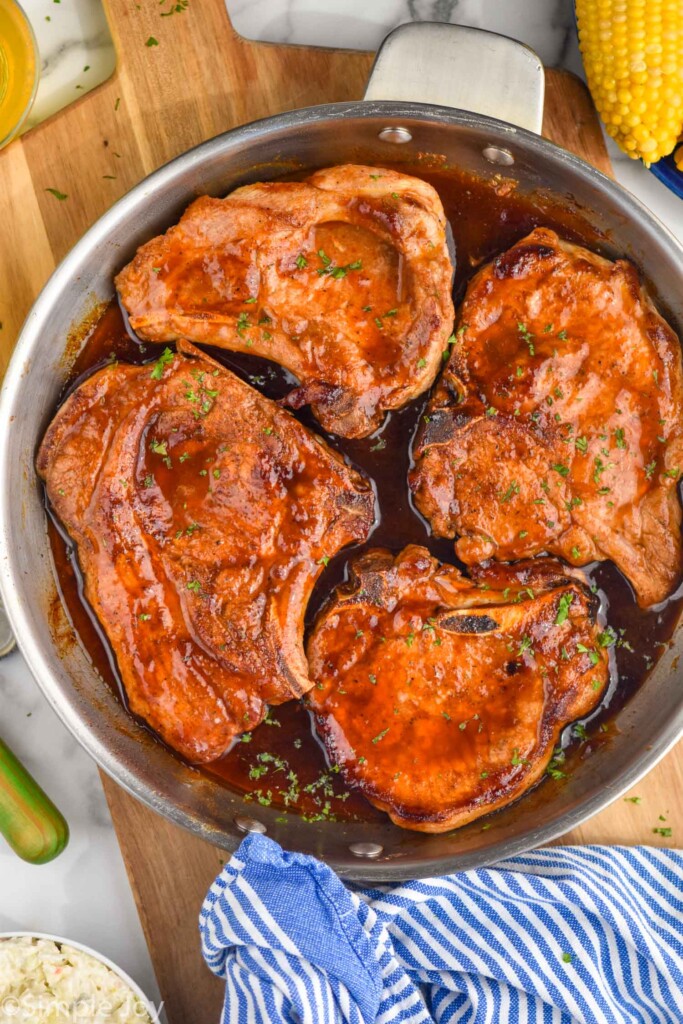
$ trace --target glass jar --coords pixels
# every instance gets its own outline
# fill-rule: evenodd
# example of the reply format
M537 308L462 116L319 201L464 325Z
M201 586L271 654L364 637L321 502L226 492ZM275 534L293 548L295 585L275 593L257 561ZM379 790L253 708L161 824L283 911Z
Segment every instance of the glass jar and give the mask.
M19 131L31 109L38 85L40 64L37 46L28 18L16 0L0 0L0 148L7 144Z

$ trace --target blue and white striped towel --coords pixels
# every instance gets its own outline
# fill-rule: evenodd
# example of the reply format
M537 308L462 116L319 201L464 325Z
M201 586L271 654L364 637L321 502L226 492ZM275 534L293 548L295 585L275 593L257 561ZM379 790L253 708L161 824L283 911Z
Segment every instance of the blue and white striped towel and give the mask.
M681 1024L683 1020L683 852L641 847L558 847L536 851L483 869L438 878L350 891L328 867L311 857L286 852L262 835L248 836L208 892L200 918L203 953L208 966L227 983L223 1024L387 1024L435 1022L442 1024L633 1024Z

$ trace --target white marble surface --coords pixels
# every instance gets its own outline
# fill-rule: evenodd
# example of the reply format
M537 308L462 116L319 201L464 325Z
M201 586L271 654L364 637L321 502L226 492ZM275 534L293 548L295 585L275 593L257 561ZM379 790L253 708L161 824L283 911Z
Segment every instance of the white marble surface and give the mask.
M236 31L249 38L278 42L375 50L386 34L397 25L413 20L425 20L458 23L495 31L518 39L534 48L546 65L562 67L582 76L583 71L575 30L572 0L370 0L342 0L333 4L328 0L226 0L227 8ZM647 205L683 241L683 202L675 196L639 163L629 159L608 138L608 145L617 179Z
M70 103L80 98L113 74L116 62L113 44L102 5L99 0L20 0L32 25L40 56L40 80L34 104L23 130L28 130Z
M156 981L96 767L55 716L33 680L20 654L15 652L0 662L0 734L41 784L66 817L70 827L70 841L62 856L50 863L36 867L18 859L0 837L0 932L33 930L59 935L85 944L107 956L134 978L156 1005L159 999Z
M40 779L68 818L73 835L67 851L55 863L35 868L22 863L0 842L0 931L31 928L63 934L97 948L123 966L154 999L158 998L155 982L96 769L57 720L41 696L18 653L0 663L0 732ZM410 18L459 21L504 32L533 45L545 62L580 72L580 61L574 37L571 0L372 0L240 0L226 0L235 25L244 35L267 40L374 49L389 29ZM101 13L98 0L24 0L27 7L51 19L48 28L68 11L71 21L54 53L65 61L59 73L75 87L86 64L92 64L78 40L99 38L93 27ZM683 205L642 167L613 152L618 178L656 212L679 237L683 238ZM186 16L200 17L201 0L192 0ZM78 4L83 16L80 30L76 24ZM98 45L106 61L106 42Z

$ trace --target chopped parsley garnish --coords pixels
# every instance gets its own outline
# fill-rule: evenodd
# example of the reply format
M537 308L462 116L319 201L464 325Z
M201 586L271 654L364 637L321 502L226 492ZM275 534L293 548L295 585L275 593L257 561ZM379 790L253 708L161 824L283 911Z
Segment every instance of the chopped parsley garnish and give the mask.
M607 469L612 467L612 464L605 464L599 456L596 456L594 462L593 480L595 484L599 484L602 473Z
M296 259L296 265L299 269L303 269L307 267L308 263L307 259L302 255L304 254L299 254Z
M605 630L597 635L597 641L598 645L604 648L607 648L615 644L618 638L616 633L612 627L607 626Z
M647 480L651 479L654 474L657 464L656 460L653 460L645 466L645 474Z
M47 188L44 190L53 195L58 201L64 201L68 198L68 194L63 193L55 188Z
M506 503L510 501L514 495L520 493L520 488L517 482L513 480L508 487L500 496L500 503Z
M236 331L240 338L243 338L246 330L248 330L251 326L247 312L242 311L237 318Z
M623 798L624 802L628 802L633 804L638 805L642 803L642 798L638 796L631 797L627 797Z
M521 640L517 654L518 658L528 650L533 657L532 641L531 638L526 634Z
M518 322L517 326L521 339L528 345L529 353L532 357L535 353L535 348L532 339L534 338L534 334L529 331L525 324Z
M570 470L568 465L558 463L556 464L552 464L551 468L561 476L565 478L569 475Z
M571 550L571 554L573 558L578 559L582 556L580 550L577 546L573 546Z
M566 963L571 963L573 959L573 955L572 954L568 952L564 952L562 955L562 961Z
M555 625L561 625L567 620L570 606L574 598L574 594L572 592L568 592L561 595L558 604L558 609L555 621Z
M556 748L553 752L553 756L546 770L546 772L553 780L558 781L567 777L566 772L559 766L563 766L565 761L565 752L560 748Z
M196 593L201 593L201 583L197 580L192 580L187 583L187 589Z
M158 41L155 37L151 36L146 40L145 47L154 47L159 45Z
M677 479L680 475L680 471L679 467L675 467L670 470L665 471L662 476L673 479Z
M672 836L672 827L656 827L652 829L653 833L667 838Z
M389 730L389 726L370 741L375 744L381 741L387 734Z
M345 277L349 271L356 271L362 269L362 260L356 260L343 266L336 266L323 250L318 250L318 255L323 265L322 267L317 269L318 276L329 276L335 279L340 279Z
M317 564L322 565L326 567L329 563L330 559L330 557L326 555L324 555L318 560Z
M626 449L627 445L624 433L624 429L620 427L614 430L615 440L617 448L622 449Z
M512 753L511 764L513 766L525 765L529 765L531 763L529 761L521 757L518 748L514 748Z
M575 439L575 445L578 450L583 454L587 453L588 443L586 436L580 436Z
M592 665L597 665L600 661L600 657L598 653L593 649L587 647L581 643L577 643L577 652L588 654L590 660Z
M417 363L417 367L419 368L423 368L427 366L427 362L425 358L420 358Z
M163 375L164 367L172 362L174 355L173 351L167 346L155 363L150 375L153 380L160 380Z

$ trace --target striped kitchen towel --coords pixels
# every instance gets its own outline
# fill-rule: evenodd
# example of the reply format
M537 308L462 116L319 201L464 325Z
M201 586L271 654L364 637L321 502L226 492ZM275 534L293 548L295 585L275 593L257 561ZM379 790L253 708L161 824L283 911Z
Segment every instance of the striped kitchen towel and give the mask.
M683 1023L683 852L642 847L555 847L528 853L488 868L424 880L351 890L330 869L312 857L284 852L272 839L250 834L213 884L202 908L200 925L204 957L211 970L226 981L223 1024L387 1024L437 1022L441 1024L603 1024L640 1022L674 1024Z

